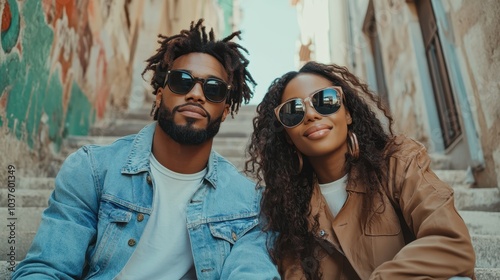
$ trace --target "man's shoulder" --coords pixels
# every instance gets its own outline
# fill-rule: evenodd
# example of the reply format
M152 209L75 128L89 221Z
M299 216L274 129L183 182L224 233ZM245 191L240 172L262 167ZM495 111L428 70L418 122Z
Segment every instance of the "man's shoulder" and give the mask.
M221 195L232 197L238 199L247 200L247 202L259 200L262 193L262 189L258 187L255 181L248 177L241 171L236 167L227 159L219 155L218 154L217 163L218 161L217 174L217 182L216 191Z
M81 148L90 151L93 153L102 153L107 154L115 152L115 153L124 152L128 153L134 145L137 149L150 149L151 143L151 139L154 132L155 124L151 123L143 128L137 133L124 136L118 137L108 144L101 145L91 144L86 145Z
M388 152L390 159L391 165L403 166L403 169L407 169L409 165L413 163L421 169L429 168L431 160L425 145L418 141L409 137L402 135L398 135L393 138L387 146Z
M117 138L108 144L87 144L82 146L76 151L69 156L65 161L72 161L82 157L87 157L89 158L97 163L102 163L110 161L118 161L129 154L131 149L132 144L135 138L136 134L135 134Z
M217 158L219 176L227 176L229 179L241 181L241 184L243 184L247 186L251 186L255 187L256 183L250 179L250 178L243 174L243 172L239 170L238 169L231 161L224 157L219 154L216 154Z
M119 153L127 153L132 145L137 134L132 134L126 136L120 137L114 140L108 144L88 144L81 147L85 152L93 154L92 155L101 157L108 155L112 157L116 157Z
M213 203L207 212L208 217L214 216L221 217L225 216L230 217L255 217L259 212L260 201L262 193L262 188L257 187L257 184L248 177L243 174L243 172L238 170L230 161L219 155L217 159L217 181L213 182L215 186L210 193L211 199L210 199Z

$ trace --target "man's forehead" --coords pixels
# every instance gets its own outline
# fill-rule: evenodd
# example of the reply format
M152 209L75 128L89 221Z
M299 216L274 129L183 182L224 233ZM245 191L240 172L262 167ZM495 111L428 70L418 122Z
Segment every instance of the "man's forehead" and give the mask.
M192 53L186 54L175 59L172 64L171 70L176 69L181 69L186 70L192 73L193 75L202 77L209 76L213 76L221 78L227 81L228 75L224 67L216 58L209 54L203 53L196 52Z

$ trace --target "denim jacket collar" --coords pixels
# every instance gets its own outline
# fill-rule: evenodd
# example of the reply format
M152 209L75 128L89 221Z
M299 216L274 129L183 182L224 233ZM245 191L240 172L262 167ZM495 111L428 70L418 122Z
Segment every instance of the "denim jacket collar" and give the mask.
M150 159L153 137L157 122L155 122L146 126L135 135L131 150L124 165L121 170L121 174L129 174L131 175L150 171ZM215 188L218 180L217 171L218 162L221 157L219 154L212 150L208 162L208 169L205 178Z

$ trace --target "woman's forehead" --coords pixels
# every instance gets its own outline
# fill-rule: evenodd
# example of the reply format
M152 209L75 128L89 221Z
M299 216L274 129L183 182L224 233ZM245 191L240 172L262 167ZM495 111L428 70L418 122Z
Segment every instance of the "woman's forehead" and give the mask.
M332 82L325 78L319 75L307 73L301 73L292 79L287 85L283 93L282 100L286 100L288 99L297 97L304 98L308 96L312 93L320 89L327 87L332 86Z

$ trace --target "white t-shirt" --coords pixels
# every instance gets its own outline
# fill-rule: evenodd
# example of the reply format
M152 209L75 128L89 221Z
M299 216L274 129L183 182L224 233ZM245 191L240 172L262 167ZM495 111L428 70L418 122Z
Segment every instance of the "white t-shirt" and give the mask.
M150 279L181 279L185 280L196 279L196 276L186 222L186 207L188 202L199 187L207 171L206 169L194 174L182 174L171 171L163 166L151 155L150 159L152 176L155 182L154 189L153 210L136 249L129 260L116 279L125 280Z
M330 209L333 215L336 216L345 203L347 199L346 185L347 183L347 174L339 179L335 181L329 183L323 184L319 184L322 194L325 198Z

